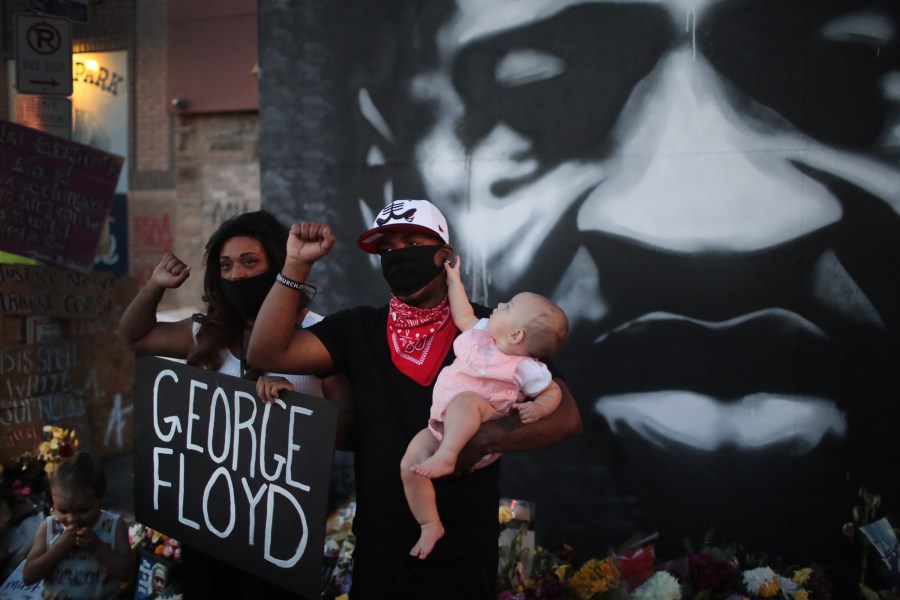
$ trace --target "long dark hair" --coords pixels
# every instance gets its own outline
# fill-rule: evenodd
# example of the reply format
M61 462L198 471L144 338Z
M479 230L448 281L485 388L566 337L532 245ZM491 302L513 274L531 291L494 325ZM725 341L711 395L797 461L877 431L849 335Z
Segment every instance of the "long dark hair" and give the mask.
M270 268L281 269L285 262L289 229L267 211L260 210L240 214L225 221L210 237L206 245L204 259L205 266L203 300L206 304L206 314L193 314L193 320L201 324L196 337L197 343L187 358L187 364L212 370L219 370L223 361L222 351L235 344L242 346L245 321L224 298L221 289L221 272L219 261L221 250L226 241L234 237L243 236L255 239L262 245ZM246 378L255 379L262 373L257 372L243 374Z

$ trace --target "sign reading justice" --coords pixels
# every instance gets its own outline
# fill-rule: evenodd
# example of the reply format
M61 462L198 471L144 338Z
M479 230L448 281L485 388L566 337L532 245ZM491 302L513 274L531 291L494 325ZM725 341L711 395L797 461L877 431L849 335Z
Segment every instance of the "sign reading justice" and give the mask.
M307 597L320 596L327 501L338 414L337 406L330 401L298 393L282 393L284 399L268 405L257 399L253 382L147 355L136 360L134 403L135 452L135 514L137 521L173 537L190 546Z

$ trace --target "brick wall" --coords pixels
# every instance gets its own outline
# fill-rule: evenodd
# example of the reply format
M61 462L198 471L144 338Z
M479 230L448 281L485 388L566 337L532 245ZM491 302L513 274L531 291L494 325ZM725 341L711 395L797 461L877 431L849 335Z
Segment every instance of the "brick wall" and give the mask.
M177 200L174 234L176 254L192 267L194 274L179 290L178 304L201 307L203 255L206 240L222 221L243 211L259 209L260 203L258 117L256 113L212 114L184 115L178 117L176 148L177 172L175 189Z
M258 115L254 112L192 115L172 115L166 96L167 33L169 0L108 0L91 3L88 24L73 24L73 52L98 52L125 50L128 54L129 135L127 168L128 186L129 269L134 278L116 278L113 308L101 319L80 319L78 328L66 327L62 332L63 340L80 348L78 377L62 392L84 412L77 415L79 427L84 427L83 443L103 456L130 450L131 372L131 353L114 332L122 311L166 251L172 251L194 268L194 275L178 290L166 294L160 309L190 312L202 309L203 250L206 239L223 220L243 211L260 207ZM12 102L8 89L6 60L13 60L13 14L29 11L26 0L0 1L0 109L0 118L6 119ZM0 352L34 352L38 346L26 343L26 314L0 314ZM20 374L24 379L35 375L29 371ZM110 431L120 432L120 437L110 438ZM16 399L36 403L40 398Z
M88 24L73 23L73 52L98 52L124 49L128 52L129 130L128 168L129 256L130 271L142 285L164 252L172 251L192 266L197 274L179 290L166 296L163 308L201 307L203 249L207 238L224 219L246 210L258 209L260 205L258 115L254 112L189 115L176 115L171 112L166 93L166 78L169 18L169 0L116 0L91 4ZM18 12L31 12L26 0L8 0L2 4L0 54L4 59L13 60L13 16ZM0 118L6 118L12 101L7 92L5 60L0 75Z
M174 188L174 180L172 132L175 120L168 112L166 92L167 4L167 0L146 0L139 3L134 13L140 26L136 28L132 55L134 104L132 151L135 158L131 182L134 188Z

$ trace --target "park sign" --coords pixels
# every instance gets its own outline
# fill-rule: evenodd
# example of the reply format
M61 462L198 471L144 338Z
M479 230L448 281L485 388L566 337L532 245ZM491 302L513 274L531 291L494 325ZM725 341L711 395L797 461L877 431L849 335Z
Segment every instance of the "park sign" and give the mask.
M136 362L134 398L135 482L135 520L229 564L311 599L320 597L326 514L338 412L337 406L328 400L294 392L284 393L276 403L264 403L256 397L254 382L156 357L142 356Z

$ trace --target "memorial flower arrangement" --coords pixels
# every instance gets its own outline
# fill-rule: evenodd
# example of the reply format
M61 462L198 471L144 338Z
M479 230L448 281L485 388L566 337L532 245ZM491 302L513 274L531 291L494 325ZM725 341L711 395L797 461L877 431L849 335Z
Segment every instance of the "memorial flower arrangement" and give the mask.
M508 547L501 547L498 600L616 600L628 598L615 557L611 556L589 559L577 568L572 563L572 548L564 544L552 552L538 546L533 552L523 544L528 526L522 525ZM501 509L501 521L504 515Z
M38 509L43 509L45 494L48 490L48 476L62 459L73 455L78 446L78 441L74 430L48 425L43 427L43 439L36 452L26 452L0 466L0 533L13 526L22 518L31 514Z
M700 549L695 549L688 546L686 555L676 560L665 562L660 568L679 581L681 592L680 598L700 600L762 600L772 598L790 600L830 600L832 586L823 569L817 566L784 565L782 560L764 555L757 556L744 551L740 544L717 546L712 543L710 532ZM667 596L635 596L633 598L662 598Z
M180 560L181 556L181 545L179 541L140 523L135 522L129 528L129 542L133 551L137 552L141 550L145 550L152 554L173 560Z
M38 451L38 457L44 464L44 470L48 475L55 470L56 466L63 458L67 458L73 456L79 445L74 429L67 429L56 426L47 425L43 427L44 440L40 445Z
M613 554L603 558L592 558L576 569L572 563L572 549L566 545L553 552L537 547L533 553L522 545L527 530L524 525L508 548L500 548L499 600L823 600L830 600L832 587L823 570L815 566L781 566L779 561L743 553L739 545L717 547L707 542L698 550L688 549L687 554L679 559L657 564L650 573L628 587L619 557Z

